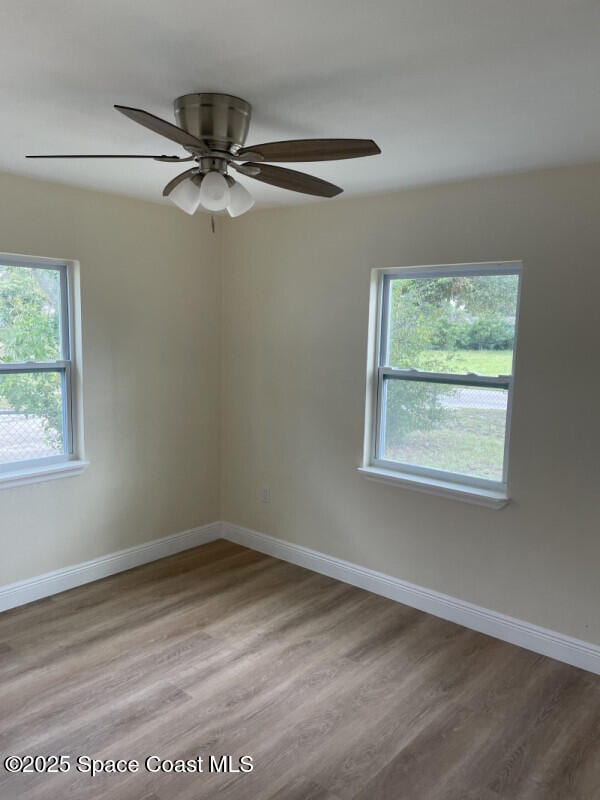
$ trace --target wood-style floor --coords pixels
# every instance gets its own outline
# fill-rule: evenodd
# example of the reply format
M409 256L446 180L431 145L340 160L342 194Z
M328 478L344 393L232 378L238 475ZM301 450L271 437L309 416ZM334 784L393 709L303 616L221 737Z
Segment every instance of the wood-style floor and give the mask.
M223 541L219 541L0 615L0 754L70 756L70 773L11 775L0 765L1 800L205 800L600 800L600 678L324 577ZM211 755L253 756L252 773L155 774L144 771L143 760L152 754L168 760ZM79 755L102 759L136 759L142 763L139 773L92 776L75 769Z

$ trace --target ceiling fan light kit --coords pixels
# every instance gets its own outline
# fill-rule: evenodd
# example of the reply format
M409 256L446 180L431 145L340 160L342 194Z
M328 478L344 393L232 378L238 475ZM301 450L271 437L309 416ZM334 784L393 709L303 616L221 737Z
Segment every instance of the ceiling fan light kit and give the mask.
M170 193L169 198L175 205L188 214L192 215L197 211L201 204L200 187L201 180L200 176L194 176L189 179L181 181Z
M241 184L231 178L228 179L232 182L230 186L230 201L227 207L227 211L230 216L235 218L245 213L253 207L255 201L250 192Z
M200 185L200 202L203 207L210 211L220 211L226 209L230 201L230 192L228 183L224 175L220 172L212 170L203 175Z
M276 187L320 197L332 197L342 193L342 189L317 177L264 162L303 162L337 160L379 154L380 150L373 140L351 139L314 139L273 142L244 147L251 119L251 107L248 102L232 95L213 93L195 93L176 98L174 105L176 125L140 109L117 105L116 109L132 120L182 146L187 152L187 156L106 155L26 156L32 158L148 158L167 163L193 161L196 165L170 180L162 194L187 214L193 214L201 207L210 212L227 210L231 217L238 217L254 205L252 194L229 174L230 168L251 178Z

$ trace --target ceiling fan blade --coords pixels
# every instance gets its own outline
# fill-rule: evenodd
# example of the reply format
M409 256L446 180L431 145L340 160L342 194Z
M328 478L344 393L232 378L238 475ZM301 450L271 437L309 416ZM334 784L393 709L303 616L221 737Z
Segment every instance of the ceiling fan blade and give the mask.
M248 172L243 173L256 180L275 186L293 191L323 197L333 197L341 193L343 189L314 176L301 172L268 164L258 164L246 163L241 165L242 169L250 167L259 167L259 171L256 175Z
M120 154L60 154L58 155L52 154L50 155L27 155L26 158L33 159L83 159L87 158L96 159L150 159L163 162L184 162L193 160L193 156L185 157L161 155L160 156L146 155Z
M305 139L266 143L244 148L238 152L237 157L257 161L280 162L303 162L333 160L362 157L381 153L380 149L373 140L353 139Z
M169 195L176 187L178 185L185 180L190 177L198 171L198 167L194 167L181 173L168 182L164 188L162 193L164 197L168 197Z
M203 152L208 152L207 148L201 140L179 127L150 113L143 110L119 105L114 105L116 109L129 118L147 128L167 138L180 144L185 147L190 147Z

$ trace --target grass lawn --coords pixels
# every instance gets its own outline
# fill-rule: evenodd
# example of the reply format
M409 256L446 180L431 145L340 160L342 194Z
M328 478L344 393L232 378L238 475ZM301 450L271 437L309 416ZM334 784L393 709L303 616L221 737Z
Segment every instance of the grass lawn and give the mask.
M414 368L427 371L459 373L475 373L494 376L512 374L512 350L423 350L405 363L403 360L392 364L401 368Z
M509 375L512 371L512 350L476 350L470 351L462 350L452 352L456 364L460 363L461 367L467 372L472 372L484 375Z
M502 480L505 422L506 416L503 411L492 409L466 409L458 408L447 411L438 427L412 432L399 441L386 443L385 457L395 461L496 480Z
M502 375L511 374L512 368L512 350L456 350L454 351L435 351L437 356L450 365L452 372L470 372L485 375Z

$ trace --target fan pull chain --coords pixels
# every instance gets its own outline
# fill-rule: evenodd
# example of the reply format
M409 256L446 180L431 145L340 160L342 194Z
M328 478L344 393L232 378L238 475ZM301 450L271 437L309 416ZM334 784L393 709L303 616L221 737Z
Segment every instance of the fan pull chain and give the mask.
M215 232L215 222L214 215L211 214L211 228L213 235Z

